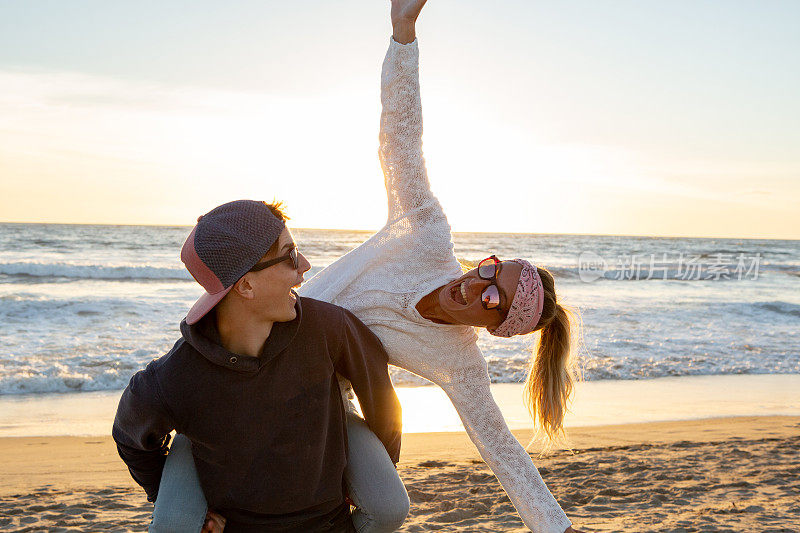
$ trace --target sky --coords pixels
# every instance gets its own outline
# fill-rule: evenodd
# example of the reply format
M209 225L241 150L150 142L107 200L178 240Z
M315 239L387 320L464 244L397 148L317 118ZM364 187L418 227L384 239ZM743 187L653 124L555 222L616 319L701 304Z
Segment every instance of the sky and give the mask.
M429 0L418 22L425 157L431 184L455 231L602 234L800 239L800 1L573 0L569 2ZM391 33L386 0L205 1L5 0L0 3L0 221L79 223L187 225L218 204L241 198L285 201L295 228L379 229L386 220L386 203L377 151L381 65Z

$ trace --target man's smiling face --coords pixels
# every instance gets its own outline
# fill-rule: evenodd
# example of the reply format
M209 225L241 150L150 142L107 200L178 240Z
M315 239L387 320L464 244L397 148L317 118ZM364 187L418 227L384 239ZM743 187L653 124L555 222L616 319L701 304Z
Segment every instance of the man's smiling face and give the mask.
M245 276L253 290L253 312L258 314L263 321L280 322L292 321L296 316L295 304L297 299L290 289L299 287L303 280L303 274L311 268L310 262L298 251L298 269L294 267L292 260L288 258L276 264L255 272L248 272ZM284 228L277 241L259 263L287 255L296 245L291 233L288 228Z

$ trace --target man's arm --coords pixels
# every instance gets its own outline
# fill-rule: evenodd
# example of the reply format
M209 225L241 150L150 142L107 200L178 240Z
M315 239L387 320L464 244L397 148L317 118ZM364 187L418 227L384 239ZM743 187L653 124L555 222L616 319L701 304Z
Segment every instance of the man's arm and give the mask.
M399 460L402 425L401 407L388 374L388 356L378 337L365 325L349 311L343 309L342 342L338 356L334 363L337 372L349 379L357 396L367 424L383 443L392 461L396 464Z
M146 369L135 374L121 397L112 431L112 436L116 442L119 455L127 465L133 478L146 491L148 501L155 502L170 440L169 434L175 426L163 403L154 372L156 362L151 362Z

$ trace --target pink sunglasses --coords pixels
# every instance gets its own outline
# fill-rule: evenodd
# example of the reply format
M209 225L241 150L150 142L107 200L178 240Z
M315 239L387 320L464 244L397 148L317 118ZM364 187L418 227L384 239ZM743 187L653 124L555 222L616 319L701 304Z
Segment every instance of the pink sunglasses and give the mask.
M492 282L481 294L481 298L483 307L488 310L496 309L499 310L500 302L500 296L499 289L497 285L497 276L501 269L501 262L494 254L478 263L478 274L481 279L488 280Z

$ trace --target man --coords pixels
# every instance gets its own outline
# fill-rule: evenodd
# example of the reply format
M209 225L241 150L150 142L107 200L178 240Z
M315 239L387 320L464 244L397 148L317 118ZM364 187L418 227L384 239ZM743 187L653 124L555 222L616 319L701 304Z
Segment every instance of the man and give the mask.
M336 372L351 380L365 418L396 464L399 457L401 426L400 406L388 376L387 355L378 338L350 312L328 303L298 296L292 289L300 284L311 265L297 250L279 206L241 199L218 207L200 218L183 247L181 258L193 276L206 290L181 323L182 337L168 353L133 376L121 399L112 433L121 456L151 502L156 500L172 429L189 438L198 476L209 507L226 519L225 531L272 531L335 532L354 531L343 491L343 473L346 463L346 436L345 415Z

